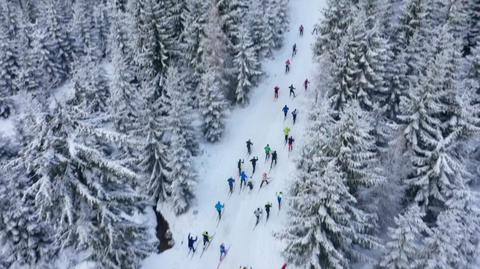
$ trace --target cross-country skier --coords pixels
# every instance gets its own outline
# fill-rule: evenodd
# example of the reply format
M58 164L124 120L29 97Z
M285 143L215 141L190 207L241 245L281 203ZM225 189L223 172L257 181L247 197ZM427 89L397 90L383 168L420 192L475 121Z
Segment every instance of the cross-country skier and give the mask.
M262 176L262 180L260 185L260 189L262 187L265 182L268 186L269 182L268 179L270 179L268 176L268 175L265 171Z
M197 241L198 237L194 237L190 235L190 232L188 235L188 243L189 253L191 250L194 254L195 252L194 243Z
M223 242L220 246L220 260L224 260L223 259L227 254L227 250Z
M294 139L291 135L288 139L288 150L291 151L293 150L293 144L295 140Z
M275 163L275 167L277 164L277 152L275 151L273 151L272 155L272 159L270 168L272 168L274 161Z
M246 171L242 171L240 175L240 181L241 179L240 183L241 181L240 185L240 189L242 189L245 184L246 186L246 181L248 177L246 173L244 172Z
M300 25L299 29L300 35L301 36L303 36L304 29L303 25Z
M307 79L305 79L304 83L304 87L306 91L308 87L308 84L310 84L310 81Z
M289 95L291 98L292 94L295 99L296 96L294 90L296 89L293 85L292 83L289 87L290 92L289 90Z
M255 226L258 225L259 222L262 214L263 213L261 208L257 208L254 212L254 214L256 218L256 222Z
M255 157L250 160L250 161L252 164L253 171L252 172L252 177L255 172L256 164L258 160L258 157Z
M292 57L294 57L295 56L297 52L296 44L295 42L292 48Z
M245 162L241 159L240 158L237 164L238 169L239 171L239 175L241 175L242 169L242 164Z
M251 179L249 181L248 179L247 186L250 190L251 191L252 191L254 187L253 182Z
M206 248L207 244L209 244L212 239L213 239L213 235L212 237L210 236L209 235L208 231L206 231L202 234L203 240L203 245L204 249Z
M281 208L281 204L283 196L283 192L279 191L281 192L276 193L278 205L279 211Z
M278 99L279 95L279 90L281 89L277 86L275 86L274 89L274 99Z
M287 105L285 105L282 109L282 110L284 114L284 121L286 119L288 112L289 109Z
M267 161L270 157L271 148L270 147L268 143L264 148L265 154L265 161Z
M293 124L297 123L296 122L297 114L297 109L295 109L291 112L293 120Z
M272 205L269 201L266 205L265 203L266 218L267 222L268 221L270 213L270 208L271 210Z
M249 156L251 153L251 147L253 144L250 139L247 141L246 142L247 150Z
M227 180L229 186L229 190L231 194L233 192L233 190L235 179L234 179L231 177L228 179Z
M285 143L286 145L288 141L288 137L291 130L289 127L285 127L283 131L285 136Z
M285 71L287 74L290 70L290 64L291 64L289 59L287 59L287 61L285 63Z
M220 220L222 215L222 211L224 207L224 203L223 205L220 201L218 201L215 206L216 211L217 209L219 220Z

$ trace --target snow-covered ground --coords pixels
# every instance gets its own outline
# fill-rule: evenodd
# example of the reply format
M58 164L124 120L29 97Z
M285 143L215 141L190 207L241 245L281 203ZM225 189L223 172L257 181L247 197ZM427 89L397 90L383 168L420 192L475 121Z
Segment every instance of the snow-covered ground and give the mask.
M223 241L230 249L229 253L219 268L238 268L244 266L260 269L280 268L284 262L281 253L283 243L279 240L274 238L273 233L280 230L286 222L286 212L285 207L279 212L276 206L276 192L281 191L286 192L290 182L294 180L295 166L294 161L300 147L303 143L307 112L314 99L314 80L306 93L303 88L303 81L307 78L312 80L315 69L311 47L315 38L310 34L314 24L318 22L325 0L291 0L290 5L290 31L286 33L284 47L274 53L274 59L262 63L266 75L261 84L252 91L248 107L235 109L229 117L224 138L220 143L203 146L204 154L198 161L199 180L197 188L197 200L195 206L188 213L173 220L167 211L166 216L171 225L175 246L171 249L159 255L153 255L144 261L143 269L193 269L216 268L219 263L219 246ZM237 164L239 158L245 159L246 174L251 175L251 166L249 159L253 156L258 156L260 160L257 165L257 170L253 178L255 189L251 192L245 189L240 194ZM272 169L269 175L273 180L269 185L259 190L260 178L264 171L268 172L270 163L264 163L263 147L268 143L279 155L278 165ZM255 220L253 212L255 208L263 206L270 201L274 206L268 223L264 219L254 230ZM293 152L289 155L284 142L283 128L287 126L292 129L291 135L296 139ZM189 233L198 236L198 252L192 257L187 255L187 237ZM200 258L202 250L201 233L205 231L209 231L210 235L215 235L211 245ZM298 53L292 60L292 65L290 74L284 74L284 62L291 57L293 43L297 44ZM217 224L217 214L213 206L218 200L225 204L225 210L221 222ZM227 177L236 177L236 188L232 196L228 195ZM291 83L296 87L297 99L289 98L288 87ZM253 143L253 154L247 157L246 142L250 138ZM293 126L290 112L296 108L299 112L297 123ZM273 101L273 88L277 85L281 88L279 100ZM290 109L288 119L284 122L282 108L286 104ZM299 36L298 28L302 23L306 29L303 37Z

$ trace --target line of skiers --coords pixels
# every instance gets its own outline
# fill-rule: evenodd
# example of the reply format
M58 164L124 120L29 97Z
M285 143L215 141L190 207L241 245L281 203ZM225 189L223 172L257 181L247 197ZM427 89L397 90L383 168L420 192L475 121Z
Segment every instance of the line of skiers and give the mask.
M248 176L242 168L242 164L244 164L244 160L239 159L238 166L240 181L240 189L246 186L253 190L253 181L250 179L247 183ZM271 158L270 170L275 162L277 165L277 152L272 150L268 144L264 147L265 155L265 161L267 161ZM291 130L288 126L283 129L285 136L285 142L288 146L289 151L293 150L293 144L294 140L292 136L288 136ZM204 251L209 246L214 237L209 235L208 231L205 231L202 235ZM198 239L198 237L194 237L190 234L188 234L188 242L189 254L191 252L195 253L195 243ZM218 220L220 222L225 205L219 201L214 206L218 214ZM256 226L258 225L263 214L263 210L259 207L253 211L256 218ZM224 243L220 243L220 262L227 255L228 251ZM264 205L266 216L266 222L269 219L272 206L272 203L268 202ZM264 184L268 185L270 183L268 175L266 172L263 172L260 187L261 189ZM278 207L278 210L281 210L283 194L282 192L277 192L276 195ZM235 179L231 177L227 179L230 194L233 193ZM253 157L250 161L252 164L252 177L255 172L258 157ZM253 144L249 138L246 143L248 155L251 155ZM289 87L289 96L296 97L295 88L292 83ZM282 109L284 116L284 121L287 117L289 109L286 104ZM287 74L290 70L290 66L291 62L288 58L285 64L285 71ZM280 87L276 86L274 88L274 99L278 99ZM295 124L297 116L297 110L295 109L290 113L292 114L293 124ZM297 51L296 42L292 49L292 58L296 55ZM303 85L306 91L310 82L306 78ZM300 25L299 30L300 36L303 36L304 30L303 25ZM316 33L319 29L316 25L313 30L312 34ZM286 263L282 265L281 269L286 269ZM247 269L246 266L240 266L240 269Z

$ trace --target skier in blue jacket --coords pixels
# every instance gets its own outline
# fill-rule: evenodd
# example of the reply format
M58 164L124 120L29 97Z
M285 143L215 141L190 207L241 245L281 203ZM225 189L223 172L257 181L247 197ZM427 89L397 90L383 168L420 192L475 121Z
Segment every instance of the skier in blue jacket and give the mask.
M246 171L242 171L240 175L240 181L241 179L240 188L241 190L243 186L246 185L246 181L248 177L246 173L244 172Z
M222 211L224 207L224 203L223 205L220 201L218 201L215 206L216 209L218 213L219 219L220 220L222 215Z
M286 119L288 112L289 109L287 105L285 105L282 109L282 110L284 113L284 119Z
M235 180L231 177L228 179L227 180L229 187L230 193L234 192L233 191L233 188Z

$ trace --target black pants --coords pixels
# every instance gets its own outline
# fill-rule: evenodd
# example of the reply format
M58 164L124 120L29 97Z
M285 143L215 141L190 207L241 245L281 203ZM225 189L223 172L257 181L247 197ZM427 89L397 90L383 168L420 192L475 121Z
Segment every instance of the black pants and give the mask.
M296 96L294 90L290 90L290 96L289 94L290 98L292 95L292 93L295 98Z
M295 124L296 120L296 116L293 116L293 124Z
M287 144L288 140L288 135L285 135L285 144Z
M270 212L269 210L267 211L266 212L267 216L266 214L266 218L268 221Z
M254 164L252 164L253 169L252 174L256 173L255 172L256 165Z
M287 72L288 73L290 69L289 65L286 65L285 72Z
M277 162L277 159L273 159L272 157L272 160L270 168L272 168L274 161L276 166Z

